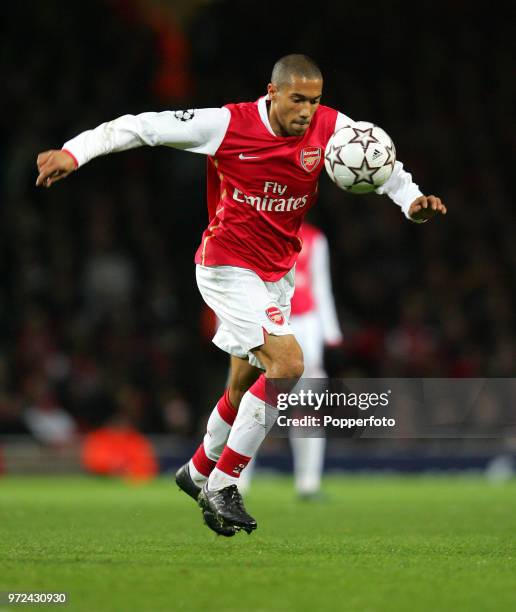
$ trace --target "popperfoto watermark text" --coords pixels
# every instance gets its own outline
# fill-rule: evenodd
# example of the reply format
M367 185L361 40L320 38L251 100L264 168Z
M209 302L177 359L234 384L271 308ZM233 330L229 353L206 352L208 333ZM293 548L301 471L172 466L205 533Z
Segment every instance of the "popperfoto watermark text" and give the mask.
M277 437L299 436L306 437L387 438L393 439L422 438L499 438L516 436L516 379L358 379L304 378L300 380L275 379L270 381L269 404L278 408L278 418L271 434Z
M313 427L317 428L324 427L329 427L339 429L351 429L357 427L395 427L397 421L393 418L382 417L380 418L372 416L363 418L337 418L327 415L323 417L305 416L300 418L288 417L282 414L278 416L277 423L279 427Z

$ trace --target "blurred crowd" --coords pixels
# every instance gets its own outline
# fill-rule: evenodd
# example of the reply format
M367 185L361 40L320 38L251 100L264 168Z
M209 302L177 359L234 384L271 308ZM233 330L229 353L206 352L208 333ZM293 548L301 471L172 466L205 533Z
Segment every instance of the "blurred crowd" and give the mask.
M399 157L425 192L438 194L449 207L448 217L414 227L386 197L345 195L322 176L320 201L310 218L326 232L330 243L335 294L346 343L326 356L331 376L382 377L513 377L516 358L516 243L509 187L514 81L508 44L509 22L467 2L424 3L423 20L394 1L377 14L374 4L320 2L317 6L243 2L193 2L188 11L183 4L130 0L100 0L66 4L50 0L44 3L9 3L0 42L4 94L0 146L0 433L33 432L40 440L60 444L105 423L127 423L142 431L194 435L224 384L227 358L210 345L209 324L195 285L193 257L207 218L204 196L204 158L167 149L142 149L97 160L49 191L34 189L36 153L59 146L76 133L126 113L205 106L255 99L264 93L274 60L289 52L304 52L318 60L325 76L324 102L357 119L379 123L394 139Z

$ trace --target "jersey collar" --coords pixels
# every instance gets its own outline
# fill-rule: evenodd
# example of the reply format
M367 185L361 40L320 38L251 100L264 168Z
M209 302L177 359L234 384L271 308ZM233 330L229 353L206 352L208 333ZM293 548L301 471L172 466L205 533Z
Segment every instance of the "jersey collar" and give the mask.
M277 137L272 128L269 120L267 108L267 101L271 98L269 98L268 94L258 99L258 109L260 117L263 123L267 129L273 136Z

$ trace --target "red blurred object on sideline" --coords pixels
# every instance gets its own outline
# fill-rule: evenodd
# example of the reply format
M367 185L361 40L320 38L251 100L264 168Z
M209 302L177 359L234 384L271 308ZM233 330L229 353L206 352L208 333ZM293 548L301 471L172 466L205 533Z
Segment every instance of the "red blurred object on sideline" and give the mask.
M131 427L127 426L107 426L94 431L86 435L82 450L82 463L86 470L95 474L101 475L125 477L131 480L150 480L158 474L158 463L153 449L146 437Z

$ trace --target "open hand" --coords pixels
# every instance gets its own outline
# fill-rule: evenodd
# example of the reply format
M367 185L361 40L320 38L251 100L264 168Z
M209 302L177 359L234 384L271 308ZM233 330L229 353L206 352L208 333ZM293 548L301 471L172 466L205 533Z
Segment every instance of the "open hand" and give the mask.
M62 150L49 150L39 154L37 158L37 165L39 173L36 182L36 186L42 186L49 187L54 183L64 178L76 169L76 161L70 153Z
M409 209L409 214L410 218L416 221L426 220L440 213L440 214L444 215L448 212L446 207L437 196L432 195L428 196L421 196L413 201Z

